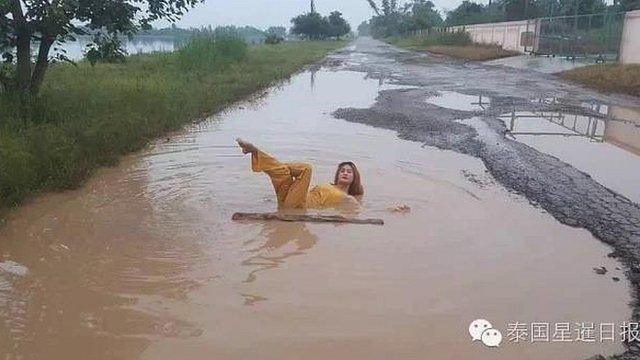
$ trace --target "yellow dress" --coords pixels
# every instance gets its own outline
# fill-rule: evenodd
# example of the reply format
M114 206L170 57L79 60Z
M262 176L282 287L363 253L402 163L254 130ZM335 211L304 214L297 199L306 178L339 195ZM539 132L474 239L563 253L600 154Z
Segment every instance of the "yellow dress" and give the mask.
M252 152L252 170L255 172L264 172L270 177L276 194L279 207L294 208L318 208L335 206L344 202L349 195L343 192L332 184L328 183L314 186L310 191L309 189L312 172L311 165L304 163L281 163L277 160L269 155L261 151Z

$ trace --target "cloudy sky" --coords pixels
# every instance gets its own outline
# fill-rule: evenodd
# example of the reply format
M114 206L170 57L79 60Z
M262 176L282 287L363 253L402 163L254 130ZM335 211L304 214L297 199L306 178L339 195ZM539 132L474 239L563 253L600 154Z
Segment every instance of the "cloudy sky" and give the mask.
M281 25L289 27L291 18L309 9L309 0L205 0L205 2L193 9L178 22L179 27L197 27L210 25L214 26L221 25L251 25L264 29L273 25ZM334 10L339 10L355 29L359 23L370 17L373 13L366 0L315 0L317 10L324 15ZM463 0L432 0L439 11L450 10L456 7ZM154 26L163 27L168 23L159 23ZM380 4L380 0L375 1Z

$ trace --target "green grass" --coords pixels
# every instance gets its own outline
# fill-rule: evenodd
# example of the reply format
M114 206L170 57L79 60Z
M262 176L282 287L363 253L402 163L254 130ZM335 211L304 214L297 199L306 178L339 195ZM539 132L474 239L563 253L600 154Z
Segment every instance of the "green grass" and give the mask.
M624 93L640 97L640 65L636 64L623 65L619 64L598 64L565 71L560 73L559 76L565 79L577 82L604 92Z
M124 64L98 64L92 68L88 62L80 62L77 67L67 64L55 64L48 72L39 97L28 107L19 106L19 101L7 94L0 94L0 209L17 205L29 196L40 191L74 188L81 184L97 167L115 164L121 156L138 149L165 132L177 129L186 123L196 121L288 76L345 44L338 41L290 42L273 45L246 46L232 41L216 44L203 38L176 52L130 56Z
M396 46L413 51L427 51L432 53L439 54L461 59L482 61L517 55L515 52L504 50L500 46L494 45L474 44L469 36L467 32L443 33L436 33L438 32L427 35L422 35L386 38L385 41Z

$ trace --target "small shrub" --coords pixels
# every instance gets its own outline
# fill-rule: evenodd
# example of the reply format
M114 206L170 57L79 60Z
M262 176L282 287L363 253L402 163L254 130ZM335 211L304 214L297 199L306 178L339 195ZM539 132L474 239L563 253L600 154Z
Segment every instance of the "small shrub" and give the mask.
M436 33L431 36L435 38L434 40L439 44L446 45L467 45L472 44L472 40L468 32L464 31L459 31L455 32Z
M98 62L117 63L121 63L125 61L127 53L122 47L122 43L116 35L106 35L100 34L95 36L92 43L86 46L88 49L85 54L85 59L89 61L93 67Z
M243 60L247 56L248 47L247 43L242 39L234 36L218 36L216 37L208 36L206 37L195 37L191 39L182 47L177 52L177 61L180 67L185 70L210 70Z
M444 45L468 45L473 43L472 39L468 33L464 31L450 32L438 32L432 31L425 35L418 35L411 39L410 40L419 46Z
M38 162L34 155L29 152L25 143L25 139L7 131L0 131L0 207L5 206L10 206L15 204L39 186L38 167Z
M284 38L276 34L268 34L264 40L265 44L269 44L272 45L282 43L280 42L284 41Z

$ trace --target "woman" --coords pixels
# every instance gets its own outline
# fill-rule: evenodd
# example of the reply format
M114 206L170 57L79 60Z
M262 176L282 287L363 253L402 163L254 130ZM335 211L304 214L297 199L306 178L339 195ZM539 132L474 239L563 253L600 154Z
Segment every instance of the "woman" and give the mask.
M281 163L274 158L258 149L252 144L241 139L236 139L244 154L251 153L252 157L252 171L257 172L264 172L271 178L276 194L279 207L288 208L314 208L331 207L350 203L357 204L364 193L360 180L360 175L354 163L350 162L344 162L339 164L332 183L327 183L315 186L309 191L311 176L311 166L304 163Z

